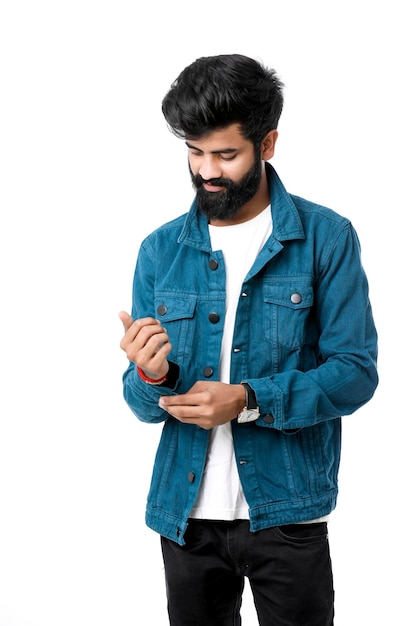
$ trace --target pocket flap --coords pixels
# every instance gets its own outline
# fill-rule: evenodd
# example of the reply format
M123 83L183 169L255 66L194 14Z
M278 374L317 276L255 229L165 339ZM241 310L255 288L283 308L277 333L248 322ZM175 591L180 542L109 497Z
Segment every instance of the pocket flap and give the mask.
M264 292L265 302L287 307L293 309L300 309L312 306L314 299L314 294L311 279L307 278L292 277L276 283L267 283L264 287Z
M195 312L197 299L197 294L188 294L168 293L170 294L164 293L155 293L155 317L163 323L181 319L192 318Z

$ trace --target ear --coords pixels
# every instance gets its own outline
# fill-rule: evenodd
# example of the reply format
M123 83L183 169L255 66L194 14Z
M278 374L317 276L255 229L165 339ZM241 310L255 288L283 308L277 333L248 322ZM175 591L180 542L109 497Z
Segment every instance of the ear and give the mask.
M274 129L269 131L263 140L261 144L261 156L262 160L267 161L273 157L275 150L275 146L278 136L278 130Z

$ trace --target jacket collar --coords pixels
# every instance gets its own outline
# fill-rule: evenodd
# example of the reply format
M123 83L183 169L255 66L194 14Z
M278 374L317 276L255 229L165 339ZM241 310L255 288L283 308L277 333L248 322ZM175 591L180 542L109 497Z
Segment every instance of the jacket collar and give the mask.
M275 238L278 242L294 239L305 239L304 232L298 212L290 195L286 190L274 168L267 161L266 169L271 201L271 211L273 223L273 227L271 237ZM178 242L210 252L211 246L208 225L208 221L205 215L198 210L196 199L195 198L186 217L183 228L179 237Z

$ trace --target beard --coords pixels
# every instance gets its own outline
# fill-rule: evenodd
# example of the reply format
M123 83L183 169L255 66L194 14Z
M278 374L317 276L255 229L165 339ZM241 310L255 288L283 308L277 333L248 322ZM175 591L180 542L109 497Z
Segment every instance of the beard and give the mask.
M262 175L262 160L259 153L256 153L253 165L241 181L237 183L225 178L210 179L209 181L204 180L199 174L194 176L189 165L189 168L193 186L196 192L196 197L198 208L206 215L209 220L227 220L233 218L244 205L252 199L259 189ZM214 185L224 187L223 191L212 192L206 191L203 186L204 182L209 182Z

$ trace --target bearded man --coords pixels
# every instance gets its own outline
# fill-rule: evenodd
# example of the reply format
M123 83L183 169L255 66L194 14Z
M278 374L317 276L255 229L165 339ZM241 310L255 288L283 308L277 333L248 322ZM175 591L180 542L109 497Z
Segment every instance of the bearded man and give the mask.
M124 398L140 421L164 425L155 461L146 512L146 523L161 536L170 624L174 626L235 626L241 623L240 610L245 579L250 582L260 626L332 626L334 613L333 579L328 538L328 517L336 505L341 444L341 417L352 413L371 399L377 386L377 339L357 235L349 220L330 209L288 193L270 162L274 154L283 102L283 84L274 71L241 54L199 58L180 73L163 100L162 110L171 131L185 142L195 198L189 211L157 229L141 243L134 279L132 313L120 312L125 332L121 345L130 362L124 376Z

